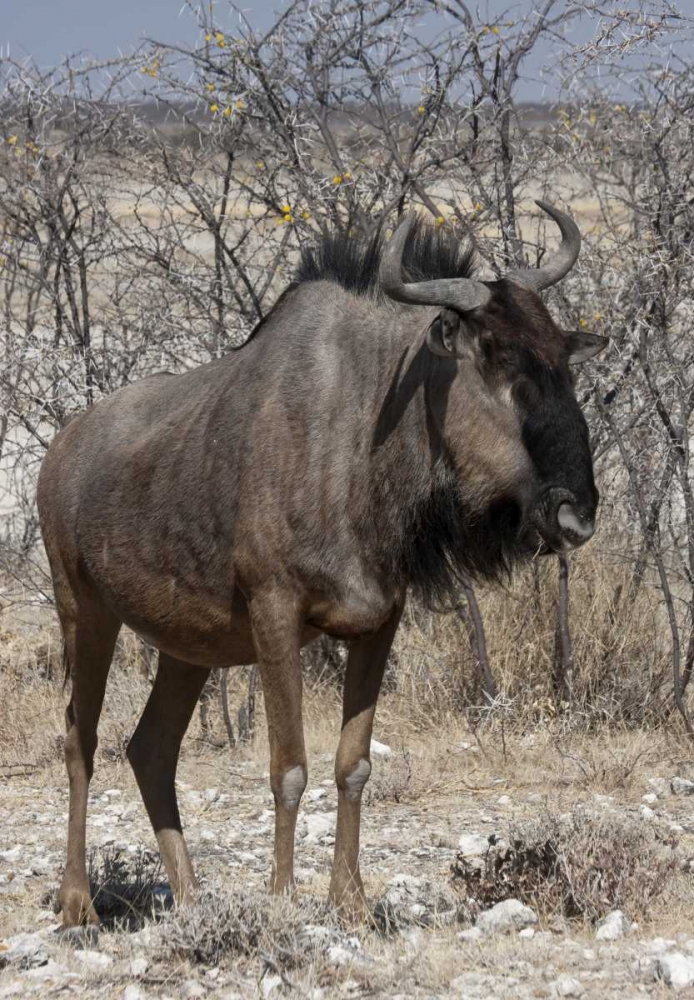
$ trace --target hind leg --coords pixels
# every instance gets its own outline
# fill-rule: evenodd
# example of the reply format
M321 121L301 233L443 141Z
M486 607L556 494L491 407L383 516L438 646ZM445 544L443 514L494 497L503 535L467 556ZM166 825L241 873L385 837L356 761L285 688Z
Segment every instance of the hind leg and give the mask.
M163 862L177 903L189 902L198 887L182 830L175 786L175 777L181 743L205 683L210 673L209 669L190 665L160 652L156 678L145 709L126 751L158 842Z
M114 647L121 623L101 607L80 600L60 601L60 588L55 589L72 683L71 697L66 712L66 727L65 758L69 781L69 810L67 852L67 862L58 897L65 928L87 924L98 925L99 920L92 904L86 868L86 819L89 785L93 772L93 763L97 742L97 728Z

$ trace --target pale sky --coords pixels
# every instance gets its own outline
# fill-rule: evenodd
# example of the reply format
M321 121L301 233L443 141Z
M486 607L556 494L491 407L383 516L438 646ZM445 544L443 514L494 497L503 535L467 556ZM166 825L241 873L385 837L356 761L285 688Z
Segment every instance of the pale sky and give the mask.
M102 58L130 51L137 40L148 37L167 42L193 43L198 37L196 23L189 10L184 9L182 0L0 0L0 49L16 58L29 55L43 68L59 62L63 56L80 52ZM519 98L537 100L554 95L544 92L540 78L543 65L551 60L551 46L543 45L527 60L525 75L537 78L519 90ZM472 6L478 9L484 22L507 11L510 17L531 11L535 6L533 0L485 0ZM259 0L244 7L248 20L260 30L272 23L273 11L283 9L281 0ZM572 26L572 40L582 42L590 37L593 28L586 17ZM225 13L228 8L220 1L215 5L218 23L233 31L234 15ZM685 15L694 16L694 0L679 0L676 7Z

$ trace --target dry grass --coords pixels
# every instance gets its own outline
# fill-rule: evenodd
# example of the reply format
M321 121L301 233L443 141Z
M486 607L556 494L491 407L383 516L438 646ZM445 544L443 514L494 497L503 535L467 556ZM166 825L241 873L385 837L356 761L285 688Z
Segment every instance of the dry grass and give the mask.
M560 816L549 811L534 821L511 828L509 835L510 846L502 850L490 849L481 866L459 855L453 867L453 879L463 897L463 909L471 916L505 899L517 898L531 905L545 918L556 916L579 918L594 924L612 910L621 909L632 918L644 918L656 897L667 893L681 866L676 850L677 842L674 836L616 811L595 812L582 808Z
M478 598L485 623L490 665L500 693L495 706L487 706L481 689L480 675L463 622L457 614L435 615L410 604L395 642L390 671L391 684L407 704L413 725L430 726L432 720L464 711L483 721L493 715L514 725L529 727L554 720L561 713L571 728L593 729L597 726L641 727L659 725L672 715L671 674L667 628L658 592L644 583L634 601L630 601L631 569L597 549L591 548L575 557L572 575L571 616L574 661L573 698L570 716L558 701L555 682L555 645L557 572L555 560L543 560L517 574L506 588L478 588Z
M328 905L317 900L299 896L291 902L243 889L232 894L209 890L204 891L192 906L179 910L166 927L166 947L171 955L182 957L196 963L218 964L223 960L235 957L260 957L270 959L274 968L291 969L314 960L318 946L325 945L325 935L313 937L310 928L320 926L330 932L331 927L339 934L336 915Z

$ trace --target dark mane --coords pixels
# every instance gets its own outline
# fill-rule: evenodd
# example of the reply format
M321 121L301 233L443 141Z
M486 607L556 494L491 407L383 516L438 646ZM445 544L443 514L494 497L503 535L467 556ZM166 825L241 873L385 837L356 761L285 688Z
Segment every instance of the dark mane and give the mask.
M382 226L369 238L355 238L344 233L334 232L324 236L317 245L303 250L295 281L299 283L323 280L332 281L360 296L379 295L378 273L385 242ZM473 249L467 244L463 243L449 230L433 226L419 217L409 235L403 255L403 274L406 281L418 281L442 278L471 277L473 273Z

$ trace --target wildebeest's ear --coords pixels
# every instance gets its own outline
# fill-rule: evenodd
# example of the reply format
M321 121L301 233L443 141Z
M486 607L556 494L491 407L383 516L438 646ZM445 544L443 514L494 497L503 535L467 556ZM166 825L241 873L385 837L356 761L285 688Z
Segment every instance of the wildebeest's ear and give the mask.
M566 339L566 344L569 354L569 364L579 364L593 357L599 353L607 346L609 342L608 338L580 331L564 331Z
M429 350L436 355L449 359L461 355L459 339L463 331L463 321L459 314L453 310L444 309L433 322L427 332L426 340Z

